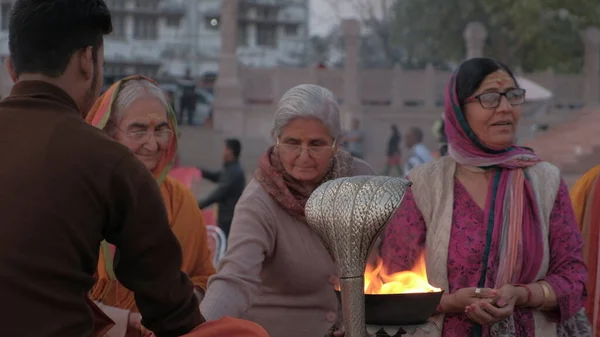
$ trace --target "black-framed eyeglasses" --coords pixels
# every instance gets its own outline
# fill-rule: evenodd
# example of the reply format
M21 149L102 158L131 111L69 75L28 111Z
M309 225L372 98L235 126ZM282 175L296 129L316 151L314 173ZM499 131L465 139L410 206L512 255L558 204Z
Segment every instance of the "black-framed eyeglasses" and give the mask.
M526 90L521 88L515 88L502 93L503 92L490 92L484 93L474 96L465 99L464 103L468 103L476 101L480 101L479 102L483 108L490 108L488 109L496 108L500 105L502 97L505 97L509 103L513 106L520 105L524 103L526 94Z

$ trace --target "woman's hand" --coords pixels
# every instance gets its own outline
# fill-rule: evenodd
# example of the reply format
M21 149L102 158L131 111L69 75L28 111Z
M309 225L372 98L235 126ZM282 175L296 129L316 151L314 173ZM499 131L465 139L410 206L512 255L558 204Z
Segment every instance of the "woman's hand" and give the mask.
M506 285L495 291L498 293L496 301L480 300L466 307L465 311L467 316L470 319L475 322L482 325L491 325L501 321L513 314L515 305L518 299L519 293L516 287L512 285Z
M345 336L345 332L343 329L343 327L337 327L335 324L329 331L327 335L324 337L343 337Z
M137 331L143 336L147 336L151 334L151 331L148 330L144 327L143 326L141 322L142 318L141 314L131 312L129 318L129 324L128 324L130 329Z
M495 301L498 297L498 293L496 290L488 288L476 288L463 288L458 290L452 294L448 295L447 300L441 302L441 308L443 312L454 312L459 313L465 312L466 308L471 305L480 301L486 301L490 302Z
M142 324L141 322L142 318L141 314L133 312L131 312L129 316L129 326L139 331L143 330L142 329Z

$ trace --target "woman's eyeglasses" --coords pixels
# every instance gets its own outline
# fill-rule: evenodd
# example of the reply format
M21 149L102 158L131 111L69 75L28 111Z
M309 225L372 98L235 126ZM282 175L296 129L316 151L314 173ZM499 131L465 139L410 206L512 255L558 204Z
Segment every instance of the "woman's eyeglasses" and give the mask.
M280 152L285 155L299 156L303 150L306 150L310 156L314 158L326 156L332 153L335 147L336 142L335 139L332 145L318 145L304 146L299 144L281 143L278 138L276 145Z
M173 131L167 128L156 130L140 130L125 132L126 136L131 140L140 143L146 142L150 137L152 133L157 142L163 144L167 143L171 138Z
M480 94L466 99L464 103L479 101L479 102L483 108L496 108L500 105L503 95L509 103L513 106L519 105L524 103L526 90L521 88L515 88L502 93L500 92L489 92Z

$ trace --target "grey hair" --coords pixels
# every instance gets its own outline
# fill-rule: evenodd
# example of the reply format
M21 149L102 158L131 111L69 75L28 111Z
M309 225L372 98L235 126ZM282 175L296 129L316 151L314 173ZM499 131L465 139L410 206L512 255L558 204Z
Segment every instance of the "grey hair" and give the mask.
M140 78L138 79L131 79L122 84L113 103L113 110L107 125L108 126L118 126L124 116L127 108L138 99L146 97L153 97L158 99L165 109L167 115L170 107L164 91L154 83L144 78ZM114 130L108 129L109 134Z
M331 91L323 87L312 84L302 84L288 90L282 97L277 105L277 109L274 116L274 123L271 136L275 139L280 136L282 129L293 120L299 118L315 118L321 121L327 128L330 134L333 138L337 138L341 135L340 110L335 97Z

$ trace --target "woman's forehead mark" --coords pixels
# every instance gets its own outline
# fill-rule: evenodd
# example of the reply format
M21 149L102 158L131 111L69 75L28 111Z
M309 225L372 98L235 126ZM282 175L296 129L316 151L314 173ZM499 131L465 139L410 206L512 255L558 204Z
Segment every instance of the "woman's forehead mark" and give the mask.
M481 87L491 85L496 86L502 89L508 87L513 86L514 84L513 80L509 74L503 71L498 71L487 76Z

